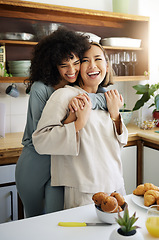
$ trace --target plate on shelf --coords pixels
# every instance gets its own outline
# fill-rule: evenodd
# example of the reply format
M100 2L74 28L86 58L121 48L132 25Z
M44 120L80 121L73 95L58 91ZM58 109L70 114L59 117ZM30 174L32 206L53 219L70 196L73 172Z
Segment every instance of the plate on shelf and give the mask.
M30 33L19 33L11 32L7 32L5 33L1 33L0 38L7 40L20 40L29 41L34 39L34 35Z
M120 47L140 48L141 44L141 40L139 39L128 38L122 37L113 37L109 38L105 38L101 40L101 44L105 46Z
M144 203L144 197L142 196L138 196L133 194L132 197L132 201L137 205L140 207L145 208L143 209L147 209L149 208L145 206Z

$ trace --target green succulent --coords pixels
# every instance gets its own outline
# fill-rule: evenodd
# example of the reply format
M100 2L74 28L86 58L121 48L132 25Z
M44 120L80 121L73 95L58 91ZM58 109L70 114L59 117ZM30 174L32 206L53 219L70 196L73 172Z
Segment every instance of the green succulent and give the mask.
M118 214L118 218L116 218L116 222L122 227L120 227L122 231L122 232L127 233L137 229L138 228L140 227L136 226L133 226L134 224L138 219L138 216L136 219L136 212L131 216L133 217L129 217L128 204L126 204L124 210L124 214L122 218L119 211Z

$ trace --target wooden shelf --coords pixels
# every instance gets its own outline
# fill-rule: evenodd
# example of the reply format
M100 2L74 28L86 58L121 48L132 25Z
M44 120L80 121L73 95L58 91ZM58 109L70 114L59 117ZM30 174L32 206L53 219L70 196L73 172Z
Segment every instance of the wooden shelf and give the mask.
M137 76L128 76L115 77L114 81L138 81L149 79L143 75L144 71L149 71L149 51L148 47L149 35L149 17L134 15L117 13L97 10L69 7L42 3L38 3L26 1L14 0L0 0L0 17L1 27L0 32L28 32L36 35L36 31L33 26L38 23L59 23L66 27L75 31L94 33L102 38L117 37L125 37L137 39L141 39L141 48L114 47L110 46L104 46L108 53L107 55L116 53L118 51L137 51L138 63L136 66L136 72ZM4 40L0 40L0 45L5 45L6 51L6 61L31 59L33 46L34 47L38 42L30 41ZM4 78L0 76L0 82L13 82L22 83L27 78L20 77Z
M38 42L25 41L15 40L0 40L0 44L4 45L7 44L23 45L37 45ZM107 46L103 46L104 49L109 50L118 50L123 51L121 50L134 51L140 51L144 49L142 48L126 47L117 47Z
M13 44L18 45L33 45L33 46L37 44L38 42L25 41L13 40L0 40L0 44L4 45L7 44L11 44L15 45Z
M29 78L26 77L0 77L0 83L25 83L23 82Z
M150 79L146 76L115 76L114 79L115 82L122 82L126 81L124 82L131 81L142 81ZM25 83L23 82L29 78L26 77L0 77L0 83Z
M122 27L123 22L133 21L137 22L145 21L145 22L149 21L149 17L147 17L136 15L124 14L104 11L79 8L63 6L54 5L50 4L38 3L26 1L14 0L0 0L0 6L3 10L0 15L5 17L8 16L15 18L30 19L45 21L61 22L65 23L78 24L97 26L102 26L100 25L116 28Z
M133 81L140 81L149 80L149 77L145 76L115 76L114 79L115 82L121 82L126 81L124 82Z

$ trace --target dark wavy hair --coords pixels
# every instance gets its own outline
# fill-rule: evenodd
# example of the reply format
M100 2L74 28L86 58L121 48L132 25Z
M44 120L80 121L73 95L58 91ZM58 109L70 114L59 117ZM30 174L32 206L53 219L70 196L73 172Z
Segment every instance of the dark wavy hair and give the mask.
M56 85L60 82L60 75L58 71L57 66L58 65L63 61L61 60L72 58L72 54L80 58L81 61L84 52L90 48L90 45L88 37L70 30L64 27L59 27L58 29L51 34L45 37L36 45L33 53L33 57L31 61L30 75L29 80L29 86L31 87L32 84L37 81L40 81L47 85L55 86Z

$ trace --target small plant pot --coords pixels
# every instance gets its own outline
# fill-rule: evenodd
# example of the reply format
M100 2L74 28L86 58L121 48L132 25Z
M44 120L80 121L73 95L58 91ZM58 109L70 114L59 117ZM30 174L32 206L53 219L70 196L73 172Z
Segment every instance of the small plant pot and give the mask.
M131 110L123 109L125 110L120 110L120 114L121 114L125 125L126 125L131 121L132 115L132 111Z
M144 240L143 236L140 232L136 230L132 231L127 235L123 235L121 234L121 230L120 228L118 229L114 229L111 234L109 240Z
M156 126L159 127L159 111L154 111L153 114L153 119L157 120L156 121Z

